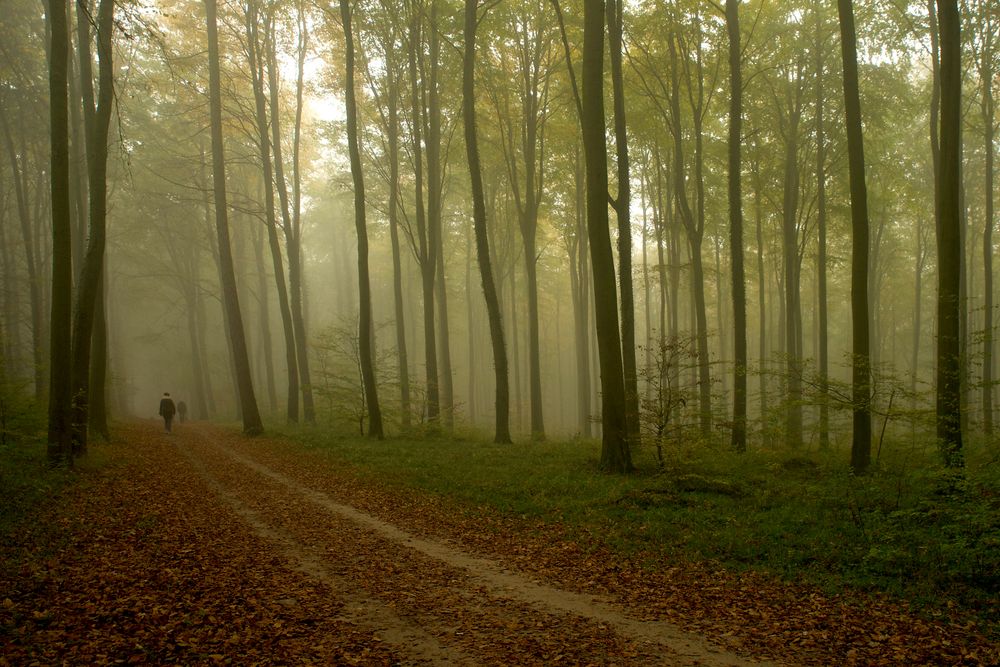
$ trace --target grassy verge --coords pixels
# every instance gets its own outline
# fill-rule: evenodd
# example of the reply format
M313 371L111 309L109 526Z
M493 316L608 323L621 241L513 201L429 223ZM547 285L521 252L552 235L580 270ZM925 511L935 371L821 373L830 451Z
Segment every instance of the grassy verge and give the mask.
M72 486L87 481L80 474L107 465L107 457L98 446L92 446L88 458L77 461L74 469L52 468L48 465L44 436L37 430L6 438L0 446L0 563L26 558L44 558L57 548L64 532L62 526L54 525L45 518L62 493Z
M598 535L620 553L658 560L665 557L718 561L733 569L751 568L836 591L848 589L888 593L931 608L960 607L1000 628L1000 468L994 451L969 446L966 473L961 478L942 470L933 452L911 449L893 456L889 447L874 474L859 478L847 473L845 452L811 455L762 450L738 457L723 447L693 446L672 450L663 469L655 466L651 451L637 452L638 474L624 477L602 474L596 469L600 444L591 441L526 443L502 446L480 441L441 439L398 439L376 442L314 430L287 431L287 435L311 448L318 448L389 483L420 489L463 504L491 507L506 513L558 522L591 538Z

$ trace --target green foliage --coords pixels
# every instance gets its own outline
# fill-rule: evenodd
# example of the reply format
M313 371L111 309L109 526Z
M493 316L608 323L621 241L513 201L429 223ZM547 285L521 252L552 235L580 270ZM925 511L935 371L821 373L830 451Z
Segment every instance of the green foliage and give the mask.
M46 427L44 408L37 405L29 395L29 380L11 380L0 367L0 449L15 442L40 438L45 431Z
M0 546L7 547L21 540L23 529L35 523L31 519L38 507L72 479L72 473L62 469L51 469L48 464L45 443L44 417L38 409L27 409L14 420L7 422L8 426L15 424L21 427L16 431L7 430L0 449L0 495L2 506L0 510ZM11 397L4 394L3 401L12 401Z
M301 430L294 437L391 484L420 488L474 508L486 506L507 513L564 525L588 540L601 539L621 553L644 559L655 566L670 558L719 561L734 569L751 568L841 591L845 588L887 592L920 604L967 607L996 623L1000 618L1000 547L1000 471L986 451L970 452L970 467L959 477L941 468L933 446L901 452L886 444L880 465L870 475L855 478L847 468L847 457L835 448L819 453L758 450L739 457L722 444L671 443L660 468L654 447L641 448L635 456L639 472L629 478L598 473L599 443L591 441L522 443L506 446L477 441L437 439L399 440L377 443Z

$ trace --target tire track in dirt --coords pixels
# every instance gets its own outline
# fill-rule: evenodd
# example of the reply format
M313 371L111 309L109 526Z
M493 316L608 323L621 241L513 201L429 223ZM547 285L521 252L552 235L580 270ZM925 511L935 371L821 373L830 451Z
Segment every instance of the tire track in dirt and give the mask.
M219 438L202 435L197 440L263 480L251 486L260 487L264 479L270 481L272 486L298 498L297 511L320 510L358 528L380 540L461 572L461 582L452 577L452 584L461 583L460 598L469 598L466 602L480 611L484 605L525 607L550 617L579 619L600 629L609 628L633 647L632 655L644 662L651 660L662 664L735 665L762 664L741 657L713 644L703 637L682 630L668 622L640 620L630 616L608 598L565 591L530 579L505 568L496 561L472 555L440 541L424 538L333 498L227 445L225 436ZM245 508L260 525L260 517L255 511ZM202 454L213 457L204 447L198 447ZM239 487L238 475L230 483ZM233 495L220 487L219 493ZM265 528L273 533L275 528Z
M259 514L224 487L189 448L179 449L208 487L218 496L263 539L275 545L292 568L329 586L344 604L339 616L342 620L371 629L411 664L470 665L474 663L458 649L444 645L424 630L400 617L377 599L362 595L344 578L331 571L316 552L297 540L292 535L267 523Z
M281 484L247 469L228 455L223 448L195 442L190 445L222 484L272 525L278 525L319 554L327 568L393 608L398 615L421 626L445 644L459 646L479 664L520 665L564 663L586 665L609 664L685 664L656 647L627 642L609 628L574 616L545 614L519 602L491 597L484 588L470 583L467 573L382 537L348 519L322 510ZM244 446L248 442L231 436L232 446Z

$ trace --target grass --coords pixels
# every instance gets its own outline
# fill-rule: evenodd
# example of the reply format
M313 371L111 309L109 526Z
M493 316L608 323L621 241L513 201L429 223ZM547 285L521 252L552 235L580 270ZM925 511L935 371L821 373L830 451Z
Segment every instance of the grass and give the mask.
M0 440L0 563L6 558L19 558L33 553L36 558L44 557L59 547L61 527L49 525L40 518L64 490L86 480L78 474L82 471L100 468L108 464L107 456L97 447L91 447L88 456L74 463L74 469L51 468L47 459L45 415L40 407L23 403L4 414L2 436ZM9 396L2 395L0 408L10 408Z
M288 436L390 483L420 489L466 505L491 507L508 514L560 523L587 536L599 535L615 550L622 554L717 561L735 570L748 568L838 591L849 589L889 593L930 609L959 606L998 627L1000 614L1000 471L996 450L974 442L967 445L967 465L962 476L953 475L941 467L933 448L924 449L887 441L875 471L860 478L847 472L847 451L819 453L757 450L739 457L726 448L694 443L669 450L664 468L658 468L649 449L636 452L637 473L630 476L605 475L597 469L600 443L590 441L496 444L472 439L400 438L377 442L310 429L285 431Z

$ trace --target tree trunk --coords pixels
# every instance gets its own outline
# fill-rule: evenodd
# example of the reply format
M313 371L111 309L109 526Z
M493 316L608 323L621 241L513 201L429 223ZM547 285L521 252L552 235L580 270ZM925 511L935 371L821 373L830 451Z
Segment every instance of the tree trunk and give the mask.
M434 297L435 265L437 250L436 237L428 227L423 198L423 150L422 131L424 110L418 85L418 49L422 49L421 42L421 14L415 13L411 18L409 53L409 69L411 89L413 118L411 123L414 170L415 213L419 246L417 250L422 285L424 338L426 377L426 419L431 428L435 428L439 420L438 370L434 315ZM421 50L420 63L424 59Z
M427 211L428 243L433 249L425 278L427 290L434 291L436 281L443 284L443 278L438 277L439 271L443 276L443 267L437 265L444 262L442 251L442 203L443 191L442 187L441 132L442 115L439 97L440 49L439 0L431 0L429 17L430 27L428 41L429 71L426 92L427 100L426 115L427 195ZM437 336L441 351L436 360L438 391L438 412L444 412L444 427L450 430L453 425L453 408L452 383L449 342L445 329L447 325L445 303L438 303L439 320Z
M384 437L381 413L378 397L372 345L373 338L372 309L368 259L368 241L366 217L365 187L362 170L355 90L355 59L352 24L352 14L348 0L340 0L340 11L345 40L345 101L349 150L354 189L354 200L358 255L359 305L359 353L366 404L369 414L369 436L380 440Z
M246 15L247 29L247 50L254 92L258 145L261 158L264 191L265 221L282 325L286 362L287 379L286 400L286 418L289 423L297 423L299 418L299 381L296 340L294 326L277 229L271 162L273 144L276 170L282 163L280 156L280 132L278 128L277 107L273 98L271 123L274 134L274 144L268 133L268 121L265 102L263 75L264 65L258 35L258 15L256 2L250 2ZM290 226L284 177L277 179L286 231ZM264 344L270 361L270 333L268 324L263 330L268 334ZM269 371L268 382L269 396L273 385L273 371ZM263 305L267 303L267 293L265 289L260 296ZM257 258L261 263L259 270L263 273L262 257Z
M963 465L961 416L961 372L959 314L959 289L962 253L961 242L960 177L961 165L961 62L960 17L956 0L937 0L939 26L941 107L939 148L940 152L937 222L938 232L938 300L937 391L937 432L946 465L957 468Z
M591 423L591 386L589 329L590 283L587 260L588 248L586 230L584 173L578 143L574 148L574 170L575 184L574 213L575 221L573 234L577 242L570 249L571 276L575 278L575 295L574 304L577 382L578 425L584 438L591 438L593 434Z
M52 268L50 330L48 429L47 454L51 466L72 465L72 439L71 435L72 401L71 366L72 270L72 242L69 189L68 84L68 35L65 0L49 0L48 8L50 40L49 87L51 160L50 167L52 246Z
M477 420L476 365L475 351L476 347L476 314L471 302L473 293L471 267L472 261L472 230L466 225L465 234L466 245L465 270L465 293L467 317L467 394L468 424L475 429Z
M726 0L726 19L729 42L730 87L731 93L729 115L729 176L728 185L732 279L732 297L734 309L734 393L732 447L738 452L746 452L746 400L747 388L746 379L747 357L746 324L746 300L745 291L741 178L742 102L741 40L740 34L738 0Z
M639 408L635 335L635 312L632 270L632 234L630 212L631 197L629 156L626 123L623 65L623 0L606 0L610 65L613 94L613 113L616 150L617 180L618 193L613 203L618 223L619 278L621 298L621 331L627 426L629 439L635 443L639 443Z
M791 448L801 447L803 442L803 414L801 380L801 330L799 326L801 319L799 294L800 284L797 219L800 181L798 166L798 131L801 109L798 96L790 106L785 138L782 223L784 283L784 320L787 394L786 399L786 438Z
M853 429L851 468L857 474L865 474L870 464L871 434L870 396L871 392L868 294L869 226L861 114L857 62L855 24L852 0L838 0L842 54L851 202L852 234L851 308L852 312L852 383Z
M993 59L995 55L994 33L995 23L987 2L981 2L983 31L980 79L982 84L981 109L984 129L985 177L985 214L983 240L984 302L982 388L983 430L988 439L992 437L993 431L993 280L993 251L994 201L994 171L996 126L995 121L996 104L993 91L994 79Z
M816 24L815 58L816 62L816 145L817 213L818 241L817 272L818 292L818 348L820 400L819 411L819 446L823 451L829 448L829 407L830 402L828 380L829 371L828 350L828 319L826 217L826 144L824 120L825 93L824 88L824 48L821 31L822 23L821 5L818 1L815 6Z
M399 239L398 203L400 195L399 184L399 133L398 104L399 90L395 71L390 71L387 67L387 75L390 79L390 89L388 95L388 117L389 125L387 135L389 158L389 192L388 211L393 269L393 287L395 324L401 404L401 422L403 430L408 430L411 425L411 407L409 373L403 304L404 300L402 288L402 270ZM389 68L395 68L394 58L389 61Z
M759 331L758 349L759 363L759 396L760 417L762 424L766 424L768 409L768 386L767 382L768 352L766 335L768 328L766 277L764 264L763 235L762 187L759 169L759 155L754 158L752 168L754 195L754 211L757 251L756 257L758 289L758 309Z
M607 199L608 194L607 149L605 142L605 117L603 101L604 0L584 0L584 38L582 80L582 109L581 126L585 153L588 231L594 279L596 327L601 370L602 438L601 466L608 470L625 473L633 469L626 415L625 388L618 324L617 300L614 267L608 224Z
M102 0L98 9L97 32L99 67L99 88L96 108L92 106L93 93L84 92L84 122L87 141L89 206L88 243L80 274L73 320L71 377L73 400L72 424L74 453L85 456L87 449L87 439L91 338L103 268L106 239L108 135L113 101L112 39L114 3L110 0ZM81 34L81 61L90 60L89 34ZM92 91L93 83L89 78L89 67L81 67L81 73L86 77L81 82L83 91Z
M222 121L221 89L216 0L205 0L210 83L210 110L214 199L222 297L227 325L243 430L246 435L256 435L264 432L254 392L238 294L229 234Z
M449 431L454 428L454 378L452 370L447 292L443 246L443 226L439 219L438 249L437 254L436 299L437 303L439 358L441 400L444 426Z
M470 173L477 256L490 327L495 371L496 392L495 443L507 443L511 441L509 425L509 393L507 360L500 306L492 270L488 238L485 200L482 181L475 116L475 37L477 22L477 0L466 0L465 5L463 69L463 114L466 149Z
M710 437L712 417L707 324L705 304L703 261L701 249L704 233L704 194L702 178L702 129L700 103L693 103L695 143L695 179L698 192L697 199L698 212L696 217L690 206L687 196L683 154L679 84L675 67L671 67L671 116L673 121L675 194L681 219L689 244L692 270L691 275L693 318L695 325L697 345L697 383L699 387L699 419L701 435L705 438ZM673 38L669 44L672 63L676 65L676 56ZM701 74L699 65L699 83Z
M265 45L269 99L271 111L271 144L273 151L275 186L278 192L288 265L288 282L287 291L283 289L284 273L279 283L279 306L282 292L287 292L286 300L291 322L286 326L282 310L282 323L293 336L294 352L285 351L289 368L295 367L295 377L289 376L288 421L298 421L298 398L293 407L291 398L293 382L296 395L301 389L303 416L306 423L315 423L315 410L310 378L307 337L302 309L302 258L301 253L299 148L302 106L302 97L306 31L300 4L298 5L300 35L293 149L293 200L290 207L284 170L278 81L273 17L269 14L265 20ZM271 242L271 231L268 232L273 255L279 267L281 258L280 251L275 256L276 240Z
M258 327L260 339L260 358L263 363L264 371L264 379L268 401L268 410L272 413L277 410L277 393L274 366L269 293L266 267L264 266L263 235L257 225L256 220L251 220L253 251L257 282L256 299L257 305Z

